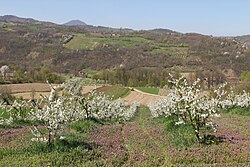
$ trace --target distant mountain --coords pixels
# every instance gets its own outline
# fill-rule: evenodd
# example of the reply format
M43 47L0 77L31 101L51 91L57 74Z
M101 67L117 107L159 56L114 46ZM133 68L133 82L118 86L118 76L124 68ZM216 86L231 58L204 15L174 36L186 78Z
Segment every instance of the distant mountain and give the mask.
M0 16L0 22L7 22L22 23L27 23L42 24L53 24L55 23L48 22L40 21L30 18L23 18L12 15L3 15L5 16Z
M160 28L156 28L158 29L149 30L150 32L163 33L177 33L177 32L172 30Z
M88 25L84 22L80 20L72 20L62 25L71 26L84 26Z
M40 22L31 18L22 18L12 15L3 15L5 16L0 16L0 21L5 22L14 22L27 23Z

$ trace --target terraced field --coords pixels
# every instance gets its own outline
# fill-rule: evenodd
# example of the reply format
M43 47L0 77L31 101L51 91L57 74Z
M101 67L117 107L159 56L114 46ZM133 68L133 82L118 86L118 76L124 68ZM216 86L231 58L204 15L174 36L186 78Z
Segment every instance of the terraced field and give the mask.
M153 94L143 92L137 89L134 89L134 91L129 91L128 88L118 87L97 86L93 85L89 85L87 86L83 86L82 93L82 94L86 94L93 90L95 90L103 92L107 92L108 95L114 94L116 100L119 96L129 104L135 103L136 102L143 105L148 105L148 104L157 102L161 97L161 96ZM48 84L42 83L27 83L23 84L14 84L0 85L0 90L6 92L8 92L15 97L21 97L24 99L29 99L33 97L36 99L40 99L40 95L47 96L49 95L50 91L50 87ZM61 94L61 92L58 92L59 97Z
M35 99L39 99L40 97L40 95L47 96L50 94L50 90L51 90L49 85L45 83L25 83L23 84L14 84L0 85L0 89L2 92L6 92L11 94L12 96L20 98L21 97L24 99L29 99L34 96ZM90 85L88 86L83 86L82 90L82 94L85 94L100 87L101 86ZM61 93L62 92L58 92L59 97Z

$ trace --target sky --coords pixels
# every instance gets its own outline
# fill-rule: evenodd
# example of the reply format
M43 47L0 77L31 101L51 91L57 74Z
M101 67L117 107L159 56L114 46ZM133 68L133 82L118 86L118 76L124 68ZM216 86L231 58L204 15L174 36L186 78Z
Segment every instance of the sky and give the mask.
M64 23L70 20L77 19L81 20L88 24L98 26L97 25L118 28L131 28L135 30L161 28L169 29L184 33L194 32L208 35L221 36L233 36L250 34L250 0L0 0L0 15L15 15L20 17L31 18L44 21L49 21L60 24Z

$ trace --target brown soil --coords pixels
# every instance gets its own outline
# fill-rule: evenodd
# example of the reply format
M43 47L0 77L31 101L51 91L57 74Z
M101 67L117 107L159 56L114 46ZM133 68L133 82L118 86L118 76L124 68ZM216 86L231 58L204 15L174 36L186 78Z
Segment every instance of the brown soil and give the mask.
M147 94L149 93L144 93L135 91L131 91L131 93L127 96L122 99L128 103L128 104L132 104L132 103L136 102L142 105L147 105L151 103L155 103L160 100L161 97L159 96L153 95Z
M113 87L107 86L103 86L98 88L95 90L98 92L104 92L109 90Z
M13 96L17 98L30 99L31 99L33 95L32 96L32 92L26 92L22 93L18 93L10 94ZM39 99L40 97L40 95L45 96L49 96L50 92L35 92L34 95L34 99Z
M0 90L3 90L10 91L10 93L22 93L35 91L36 92L49 92L50 90L50 86L48 84L44 83L25 83L23 84L14 84L0 85Z
M0 90L4 92L9 92L12 96L25 99L30 99L32 98L32 94L34 91L34 97L35 99L39 99L40 97L40 95L45 96L49 96L50 92L50 87L48 84L44 83L26 83L24 84L10 84L0 85ZM83 85L82 94L86 94L89 92L98 88L100 88L100 86L84 86ZM58 96L62 96L62 92L58 92ZM107 89L105 87L100 89L101 90Z
M92 85L93 86L83 86L82 90L81 94L82 92L82 95L84 95L94 90L96 90L100 88L100 86L96 86Z

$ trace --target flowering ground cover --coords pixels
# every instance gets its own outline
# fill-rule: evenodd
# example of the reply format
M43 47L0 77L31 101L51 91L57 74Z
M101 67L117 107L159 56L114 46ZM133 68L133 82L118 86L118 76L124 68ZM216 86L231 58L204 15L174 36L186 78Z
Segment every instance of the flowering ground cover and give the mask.
M55 166L250 166L250 116L240 114L222 113L220 118L216 118L215 121L218 125L217 132L208 132L209 135L213 135L222 140L218 143L212 138L210 144L201 144L195 141L195 136L189 136L188 127L182 128L186 125L177 125L180 127L170 129L171 122L164 117L152 118L150 111L147 107L140 107L133 119L127 122L121 123L105 123L92 121L88 126L94 126L87 131L83 132L78 131L72 128L69 135L65 135L65 139L57 143L53 149L49 149L43 144L35 144L30 141L32 135L29 125L7 127L1 126L0 131L0 166L44 166L48 165ZM37 128L44 129L42 125ZM183 140L190 142L181 142Z
M190 147L182 148L172 148L170 151L170 155L174 164L182 165L184 166L188 164L192 166L250 166L250 127L249 129L250 117L248 116L235 115L227 114L222 114L222 116L214 121L218 124L217 133L212 133L209 135L216 135L214 136L219 137L223 140L217 144L204 145L198 144L194 144Z

